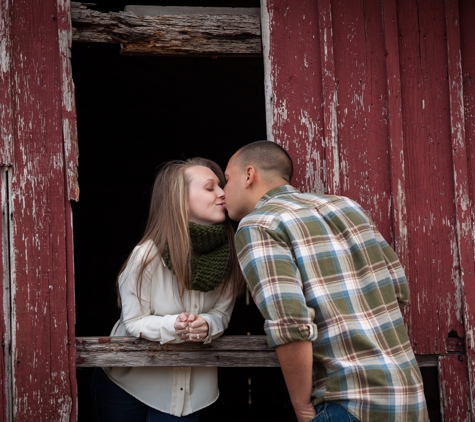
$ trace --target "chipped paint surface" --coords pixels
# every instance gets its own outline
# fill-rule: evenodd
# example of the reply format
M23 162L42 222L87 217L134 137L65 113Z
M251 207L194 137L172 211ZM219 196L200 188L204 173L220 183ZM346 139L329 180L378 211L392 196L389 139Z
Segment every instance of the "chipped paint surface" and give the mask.
M61 62L61 81L63 133L66 162L69 199L79 201L79 189L77 172L78 162L78 145L77 140L76 117L74 98L74 85L72 77L70 55L70 51L72 39L72 32L69 0L57 0L58 43Z
M475 73L461 68L473 59L473 44L466 47L465 63L461 59L460 32L472 34L473 19L460 25L458 6L468 9L460 17L475 16L473 2L455 0L424 2L387 0L364 2L262 0L261 14L264 46L266 107L268 138L286 147L293 156L296 168L295 185L306 190L320 190L347 195L361 202L375 220L383 235L394 244L407 270L413 299L408 319L411 337L417 353L447 353L447 333L454 332L465 341L467 357L449 356L440 359L441 390L447 419L463 421L469 400L462 400L473 389L475 373L475 324L473 190L475 184L473 163L474 119L467 110L474 110L475 96L468 76ZM74 420L76 407L74 373L70 346L74 317L70 198L77 198L76 167L77 153L73 86L69 66L69 21L67 0L0 1L0 74L1 164L12 164L10 199L14 225L11 229L12 257L10 275L13 285L13 341L15 378L14 407L19 420L31 420L36 413L46 420ZM9 8L20 17L10 29ZM45 43L31 45L32 39ZM54 385L49 392L43 385Z
M273 13L267 7L266 0L261 0L261 26L263 50L264 72L264 81L266 112L267 139L270 141L274 141L273 134L273 108L272 85L273 85L270 54L270 25L269 23L271 18L270 13Z
M272 131L274 141L288 147L296 168L296 184L303 189L317 188L356 199L370 214L386 239L393 244L406 270L411 289L411 308L405 315L416 354L445 354L452 345L449 334L465 341L467 360L459 366L473 385L475 374L474 352L475 294L474 254L474 218L475 154L472 145L475 138L475 117L470 116L472 124L467 126L467 110L475 110L475 60L473 56L473 37L465 34L467 56L464 62L472 65L465 77L471 93L469 104L464 96L460 33L465 29L458 17L458 6L470 10L466 15L475 18L475 6L468 1L400 2L394 0L341 2L319 0L316 6L305 1L293 8L283 0L267 0L269 27L269 68L272 105ZM319 42L318 58L313 67L313 75L320 75L322 85L314 84L311 92L301 90L311 72L309 48L295 22L303 22L303 16L318 16L318 26L306 27L307 38ZM465 407L464 397L459 397L458 407ZM465 30L472 27L467 16ZM458 395L446 392L455 401ZM471 132L470 142L465 131Z
M0 0L0 123L0 165L10 165L12 161L12 149L13 145L12 138L12 119L11 96L10 51L10 21L8 13L10 6L10 0Z
M473 284L475 275L474 250L474 239L471 235L473 223L471 212L473 203L469 195L470 189L470 173L474 170L468 167L469 160L467 155L465 125L463 89L463 79L460 30L459 25L459 5L457 1L447 0L446 5L447 50L448 60L450 95L449 94L452 151L456 213L456 227L460 274L457 287L458 294L463 298L458 305L458 309L462 308L465 326L466 346L467 353L466 358L468 366L471 370L468 379L469 386L472 418L475 419L475 370L475 342L474 338L475 322L475 295Z
M468 400L460 400L461 397L468 398L469 392L469 384L468 375L466 369L466 359L462 356L445 356L439 358L439 371L438 371L440 391L442 420L446 421L469 422L473 420L470 415L470 408Z
M76 391L73 337L74 333L74 313L72 261L71 213L68 195L67 163L72 163L70 168L75 171L76 154L72 145L75 141L75 116L71 75L66 67L69 63L68 36L69 2L65 0L19 0L15 2L0 0L1 78L2 87L0 100L1 126L1 164L8 164L8 185L5 181L6 173L2 172L2 207L8 202L7 221L3 221L2 263L8 262L8 269L4 270L2 297L3 308L9 307L10 318L5 337L11 345L11 355L5 355L3 368L12 368L11 375L1 377L8 383L7 392L2 399L7 401L2 408L1 421L55 420L68 421L76 419Z

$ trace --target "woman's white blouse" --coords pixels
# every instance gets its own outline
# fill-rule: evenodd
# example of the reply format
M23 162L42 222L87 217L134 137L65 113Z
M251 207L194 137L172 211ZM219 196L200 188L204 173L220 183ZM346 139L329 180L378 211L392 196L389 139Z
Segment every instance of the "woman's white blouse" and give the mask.
M183 312L198 314L208 322L209 334L203 343L209 343L213 339L219 337L228 326L234 304L230 288L223 292L221 287L206 293L187 289L180 298L180 289L176 278L159 256L146 268L143 276L140 302L137 295L136 286L139 267L142 259L149 249L153 255L156 251L153 241L148 241L135 248L125 269L119 278L119 287L122 304L122 312L120 320L114 326L111 336L131 336L144 338L162 343L179 343L184 342L175 333L174 324L179 314ZM104 369L110 379L130 394L151 407L176 416L183 416L202 409L217 400L219 394L217 382L217 368L199 367L136 367L132 368L113 367Z

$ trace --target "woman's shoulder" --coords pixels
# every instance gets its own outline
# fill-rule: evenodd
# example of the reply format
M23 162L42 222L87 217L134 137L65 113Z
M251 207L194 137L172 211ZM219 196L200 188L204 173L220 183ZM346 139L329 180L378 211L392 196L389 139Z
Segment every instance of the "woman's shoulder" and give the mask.
M136 259L140 259L140 260L144 257L149 255L153 256L157 256L158 255L158 251L157 247L154 242L150 239L136 245L132 252L131 256L134 260Z
M141 272L140 268L143 268L145 274L150 274L157 268L157 264L161 262L161 257L155 244L152 240L147 240L135 246L135 247L131 253L124 269L119 276L119 283L121 283L133 276Z

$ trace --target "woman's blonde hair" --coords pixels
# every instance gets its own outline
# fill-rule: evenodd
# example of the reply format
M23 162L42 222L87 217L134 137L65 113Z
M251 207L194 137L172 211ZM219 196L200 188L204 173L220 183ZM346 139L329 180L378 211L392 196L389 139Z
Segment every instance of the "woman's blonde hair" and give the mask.
M218 164L208 159L197 157L183 161L172 161L165 164L157 175L153 186L148 220L143 237L138 244L143 244L151 239L157 248L155 254L150 250L145 254L139 268L136 290L139 298L144 271L157 255L163 253L164 248L168 244L174 274L181 288L181 293L190 288L192 281L192 273L191 266L192 250L189 230L188 193L190 178L186 173L187 169L197 166L207 167L215 173L219 180L219 184L222 189L225 184L224 174ZM229 260L230 264L222 285L223 290L231 286L234 298L238 297L244 289L244 281L237 258L234 243L234 230L228 216L223 224L225 224L229 245ZM123 272L131 256L130 254L121 269L119 275ZM119 287L117 278L118 303L120 307L120 300Z

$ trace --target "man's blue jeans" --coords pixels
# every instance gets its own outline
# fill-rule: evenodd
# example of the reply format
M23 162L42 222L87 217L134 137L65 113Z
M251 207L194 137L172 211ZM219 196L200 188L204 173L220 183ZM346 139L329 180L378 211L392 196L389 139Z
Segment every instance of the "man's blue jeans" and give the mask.
M329 402L324 402L315 406L316 411L317 415L308 422L360 422L357 418L352 415L343 407L339 405Z
M148 406L129 394L113 382L108 377L101 368L96 368L93 377L91 384L91 396L94 405L96 418L97 422L199 422L199 411L183 417L178 417L159 411Z

